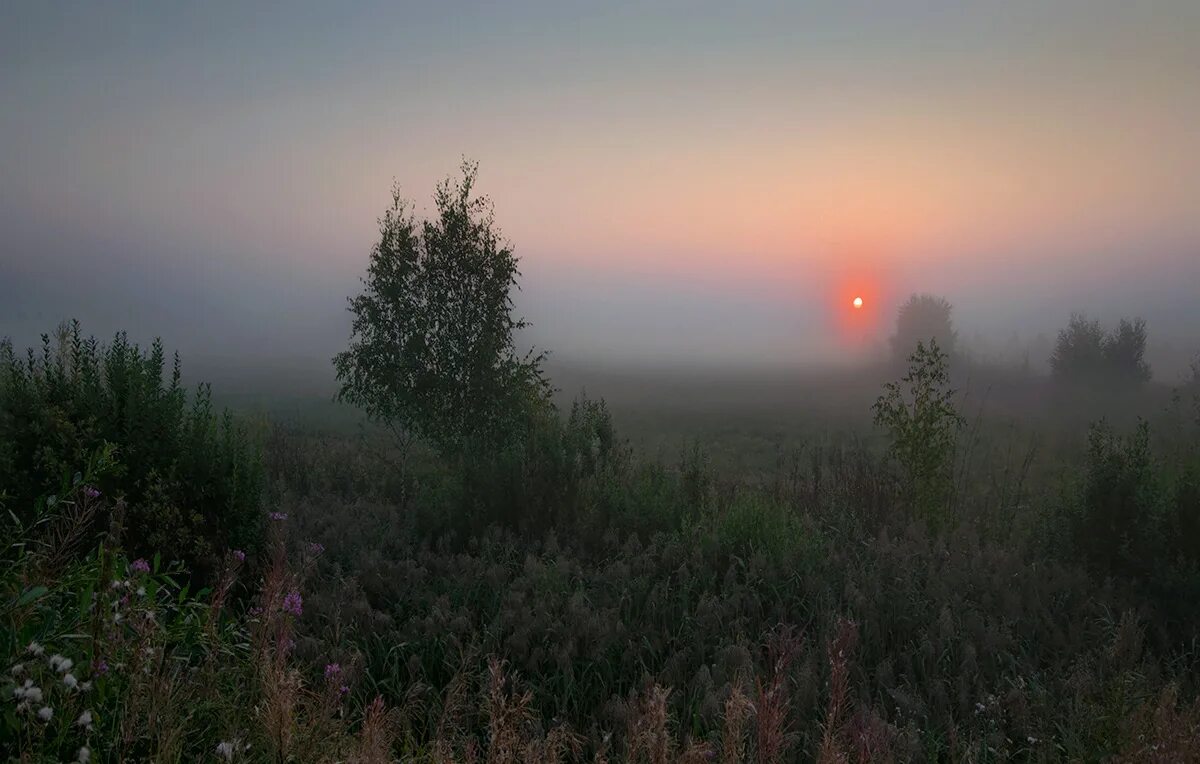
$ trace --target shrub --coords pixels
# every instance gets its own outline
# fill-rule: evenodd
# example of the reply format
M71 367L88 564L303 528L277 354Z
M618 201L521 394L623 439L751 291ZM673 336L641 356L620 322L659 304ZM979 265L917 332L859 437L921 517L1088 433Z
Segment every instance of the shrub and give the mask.
M909 359L909 370L899 383L889 381L873 407L875 425L886 429L891 439L890 452L902 468L906 495L910 506L932 527L942 526L947 519L952 483L952 466L957 432L965 423L954 404L954 392L949 386L947 357L934 339L927 346L920 341Z
M22 523L33 520L38 496L55 492L91 455L108 444L113 457L95 477L94 489L119 501L111 505L124 528L131 554L146 556L156 552L168 559L183 561L200 573L210 572L219 560L220 550L231 544L253 545L258 526L262 471L256 445L227 412L221 417L213 413L208 386L201 385L189 400L181 384L181 366L177 355L167 376L165 352L157 339L146 352L119 333L108 347L82 337L78 322L59 330L56 343L44 334L40 356L31 349L20 359L8 341L0 344L0 498Z
M1106 332L1098 322L1078 313L1072 313L1067 327L1059 332L1050 364L1055 379L1076 383L1114 383L1126 386L1139 386L1151 379L1151 369L1144 359L1147 338L1144 320L1122 318L1114 330Z
M1193 448L1178 455L1174 464L1155 455L1152 449L1149 424L1143 420L1130 435L1118 434L1103 420L1090 429L1086 465L1073 516L1072 537L1080 554L1093 568L1105 574L1126 576L1142 583L1168 614L1185 615L1176 604L1200 594L1200 454Z

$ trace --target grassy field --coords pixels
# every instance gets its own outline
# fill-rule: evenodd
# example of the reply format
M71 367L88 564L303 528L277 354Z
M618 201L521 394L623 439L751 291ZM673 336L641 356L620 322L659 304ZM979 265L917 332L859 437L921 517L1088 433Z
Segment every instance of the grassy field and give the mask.
M490 761L925 761L1194 760L1200 750L1197 481L1200 404L1193 391L1152 386L1134 393L1064 393L1044 377L955 369L962 422L935 494L920 489L893 447L898 433L872 424L872 406L895 369L743 373L558 370L558 411L520 443L450 461L419 445L406 449L313 383L267 377L215 391L211 408L148 358L129 351L94 362L107 373L93 380L86 355L7 373L3 390L6 531L3 577L6 666L3 751L15 760Z

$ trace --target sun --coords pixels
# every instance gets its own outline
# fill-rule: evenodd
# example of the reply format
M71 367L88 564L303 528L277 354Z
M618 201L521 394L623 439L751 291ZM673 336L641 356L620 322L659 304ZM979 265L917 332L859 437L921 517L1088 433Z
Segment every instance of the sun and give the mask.
M852 302L854 309L861 309L863 305L863 301L862 297L856 296Z

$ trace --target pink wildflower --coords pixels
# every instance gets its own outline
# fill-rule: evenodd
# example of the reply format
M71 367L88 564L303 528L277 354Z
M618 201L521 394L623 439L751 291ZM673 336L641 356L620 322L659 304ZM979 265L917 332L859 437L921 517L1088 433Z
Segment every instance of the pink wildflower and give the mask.
M285 597L283 603L283 610L295 616L300 616L302 613L302 598L299 592L293 589Z

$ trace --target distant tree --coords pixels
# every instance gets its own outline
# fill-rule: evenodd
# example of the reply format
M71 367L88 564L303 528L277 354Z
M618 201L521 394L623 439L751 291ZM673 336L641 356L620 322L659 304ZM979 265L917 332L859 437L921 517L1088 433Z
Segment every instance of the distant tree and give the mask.
M918 342L929 344L930 340L935 340L944 355L954 356L957 337L951 319L952 305L943 298L927 294L914 294L898 309L895 334L890 340L893 357L900 361L906 360L915 348Z
M1104 373L1105 363L1105 334L1098 321L1090 320L1082 313L1072 313L1067 327L1059 331L1053 353L1050 358L1051 369L1054 376L1060 380L1075 381L1095 378Z
M1115 380L1136 385L1143 384L1151 379L1151 371L1149 365L1144 359L1147 337L1144 319L1138 318L1131 320L1123 318L1119 322L1118 327L1107 335L1104 345L1104 355L1110 371Z
M1055 348L1050 362L1054 377L1066 381L1101 381L1135 385L1143 384L1151 378L1151 369L1144 359L1147 337L1144 320L1122 318L1114 330L1106 332L1097 321L1089 320L1082 314L1073 313L1067 327L1059 332Z
M362 407L372 418L387 424L404 439L424 438L444 453L457 452L471 445L495 444L524 426L532 409L548 400L549 388L541 372L542 354L516 355L513 334L527 325L514 315L510 291L517 286L518 261L495 227L490 201L472 195L478 165L464 161L461 180L441 182L435 192L436 216L419 224L395 188L391 205L380 221L380 239L372 250L363 292L349 301L353 320L350 348L334 357L340 399Z

